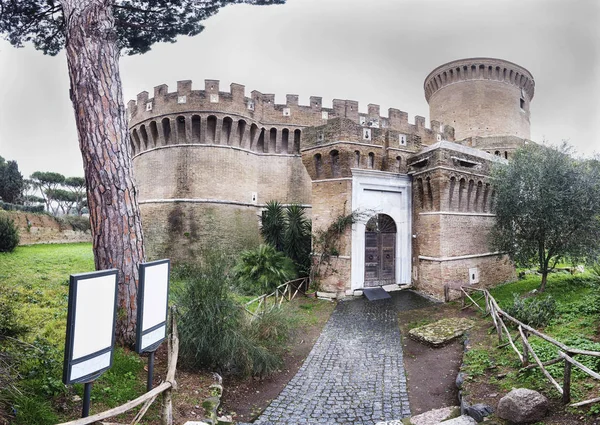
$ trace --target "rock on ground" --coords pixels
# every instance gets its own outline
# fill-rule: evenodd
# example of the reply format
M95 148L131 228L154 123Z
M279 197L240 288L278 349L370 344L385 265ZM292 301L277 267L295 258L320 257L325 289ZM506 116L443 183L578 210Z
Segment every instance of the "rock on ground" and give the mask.
M459 417L445 421L440 422L440 425L476 425L477 423L474 419L469 416L464 415Z
M445 420L453 418L460 414L460 407L456 406L452 407L446 407L429 411L415 416L412 416L409 421L410 425L436 425Z
M511 391L505 396L500 399L496 415L501 418L517 424L540 421L546 414L548 409L549 403L546 397L536 391L523 388L519 388Z
M416 340L430 345L434 347L439 347L462 335L467 330L471 328L474 324L471 320L462 318L447 318L427 325L412 329L409 332L409 336Z

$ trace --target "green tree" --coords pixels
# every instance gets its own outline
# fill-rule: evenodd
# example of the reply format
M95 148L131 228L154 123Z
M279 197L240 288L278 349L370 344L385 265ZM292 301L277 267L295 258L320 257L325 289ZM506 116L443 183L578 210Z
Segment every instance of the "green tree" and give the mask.
M53 191L63 184L65 179L64 175L54 172L47 172L37 171L30 175L31 182L38 190L44 200L47 212L52 212L52 197Z
M600 168L596 160L577 160L571 156L569 147L565 144L558 149L530 143L516 152L514 158L506 165L496 165L492 174L496 198L495 205L496 223L491 233L492 244L496 249L506 252L518 263L524 265L537 264L542 275L540 291L545 291L548 273L561 258L590 256L597 249L600 238Z
M20 202L21 196L25 186L23 178L18 169L18 165L16 161L10 161L6 162L4 158L0 157L0 199L6 202L13 203Z
M75 199L75 203L74 205L77 211L77 214L81 216L83 208L86 206L86 185L85 178L81 177L69 177L65 179L64 185L73 195Z
M145 254L139 207L132 172L129 138L118 61L121 53L132 54L147 52L155 42L174 42L179 35L196 35L202 31L201 21L216 13L221 7L232 3L269 4L282 3L286 0L162 0L0 0L0 31L12 45L20 47L29 42L47 54L55 54L65 47L70 81L70 95L75 112L80 148L82 154L87 185L95 264L97 270L119 268L119 319L116 330L118 341L131 344L135 339L136 301L138 278L138 264L144 260Z
M71 210L76 204L78 200L77 196L73 192L58 188L60 189L52 189L47 191L47 197L53 200L56 204L56 213L60 207L60 209L63 215L69 214Z

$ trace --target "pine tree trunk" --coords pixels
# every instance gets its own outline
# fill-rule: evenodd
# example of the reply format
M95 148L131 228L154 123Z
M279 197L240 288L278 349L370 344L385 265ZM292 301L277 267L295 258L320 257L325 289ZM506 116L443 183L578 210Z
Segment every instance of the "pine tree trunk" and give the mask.
M138 266L144 259L143 237L138 202L132 174L131 156L119 69L119 51L110 0L61 0L65 17L67 38L66 49L71 88L71 99L73 104L87 183L87 195L92 233L96 270L115 268L119 270L119 283L117 339L122 344L132 344L135 338L136 302L138 279Z

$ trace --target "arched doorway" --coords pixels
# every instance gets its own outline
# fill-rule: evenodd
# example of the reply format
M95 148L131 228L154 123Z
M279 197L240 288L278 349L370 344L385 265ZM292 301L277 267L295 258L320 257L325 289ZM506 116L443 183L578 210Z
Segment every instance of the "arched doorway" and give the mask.
M367 222L365 232L365 266L364 287L371 287L397 283L395 281L395 253L397 229L394 220L389 215L383 214L377 214Z

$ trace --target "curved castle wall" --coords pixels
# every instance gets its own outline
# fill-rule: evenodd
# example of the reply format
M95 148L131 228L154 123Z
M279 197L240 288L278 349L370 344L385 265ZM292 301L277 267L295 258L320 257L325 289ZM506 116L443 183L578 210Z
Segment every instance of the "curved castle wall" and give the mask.
M192 90L191 81L178 81L176 92L169 93L166 85L155 86L153 99L144 91L128 104L128 109L134 172L137 184L148 256L152 258L167 256L177 260L194 260L207 246L233 252L259 243L259 216L266 201L277 200L284 204L297 203L311 207L311 178L302 161L301 152L315 144L313 130L325 126L339 118L354 123L342 138L361 142L364 156L358 167L406 171L405 148L399 141L412 147L414 141L424 145L432 144L444 135L451 138L453 129L432 121L432 129L426 128L424 117L415 117L414 125L408 122L408 113L391 108L386 116L381 116L378 105L369 104L367 113L359 113L358 101L333 99L332 108L323 108L321 97L311 96L309 105L298 105L298 95L286 95L286 104L276 104L274 95L252 91L250 97L246 97L244 85L231 84L229 92L220 92L218 80L205 80L205 90ZM386 150L375 149L385 140Z
M534 95L535 83L532 74L523 67L501 59L483 58L472 58L449 62L434 69L427 77L424 83L425 95L430 107L430 118L454 127L456 140L461 140L469 137L514 136L524 139L530 139L530 103Z

